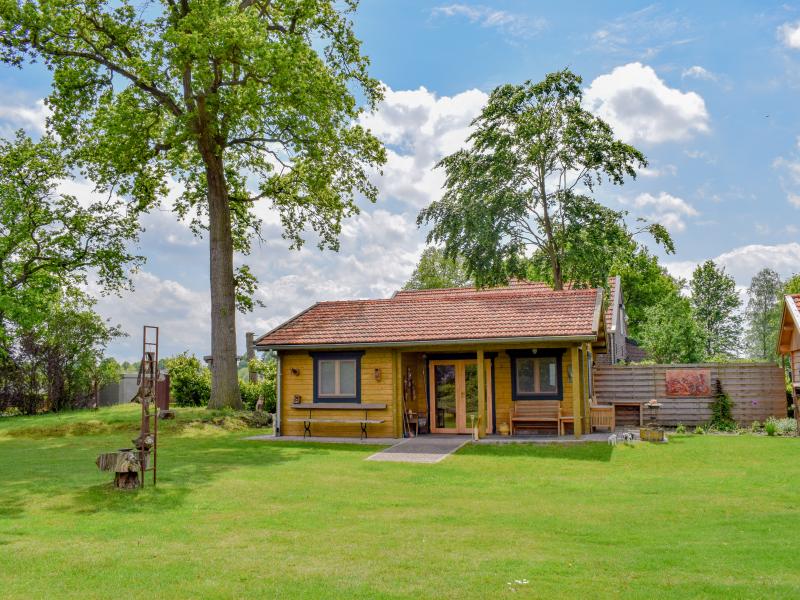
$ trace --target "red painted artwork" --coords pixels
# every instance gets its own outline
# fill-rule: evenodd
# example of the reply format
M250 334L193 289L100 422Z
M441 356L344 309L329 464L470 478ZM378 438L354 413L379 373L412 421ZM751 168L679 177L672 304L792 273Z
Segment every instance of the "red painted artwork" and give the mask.
M711 396L710 377L710 369L668 369L666 372L666 395L669 397L706 397Z

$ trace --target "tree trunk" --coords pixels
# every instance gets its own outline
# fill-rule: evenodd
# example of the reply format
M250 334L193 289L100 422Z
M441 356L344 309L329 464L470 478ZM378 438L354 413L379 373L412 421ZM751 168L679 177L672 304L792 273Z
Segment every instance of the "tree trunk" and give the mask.
M231 216L222 161L220 157L214 156L209 153L204 156L206 164L206 175L208 187L211 311L212 387L208 408L219 408L230 407L241 410L242 404L239 390L237 366L235 318L236 314L235 297L235 286L233 266L233 244L231 228Z
M557 255L554 254L551 258L552 267L553 273L553 290L563 290L563 276L560 261Z

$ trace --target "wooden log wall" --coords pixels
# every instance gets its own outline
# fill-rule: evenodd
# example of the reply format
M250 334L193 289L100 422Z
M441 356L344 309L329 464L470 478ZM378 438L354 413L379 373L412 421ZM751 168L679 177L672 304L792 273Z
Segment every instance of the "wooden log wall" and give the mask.
M748 425L756 420L762 422L770 416L787 417L787 407L783 372L777 365L758 363L707 363L709 364L597 366L594 371L594 394L596 402L602 404L612 404L616 402L648 402L655 397L662 405L658 419L659 423L666 426L674 426L680 423L689 426L705 424L710 420L715 382L720 379L723 389L732 398L734 419L742 425ZM675 368L686 369L711 369L711 397L685 398L667 397L665 371ZM644 420L648 420L648 411L643 408Z

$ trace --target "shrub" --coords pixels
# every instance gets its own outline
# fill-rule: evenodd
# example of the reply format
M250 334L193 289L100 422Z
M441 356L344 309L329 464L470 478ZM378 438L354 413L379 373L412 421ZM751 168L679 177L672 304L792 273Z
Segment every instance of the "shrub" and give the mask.
M686 427L681 423L679 423L676 427L675 433L678 434L685 434L686 432Z
M256 383L245 381L240 381L240 392L243 404L247 410L255 410L256 404L260 395L264 400L264 406L263 411L267 413L274 413L276 409L276 396L274 383L267 380L263 380Z
M728 394L724 392L721 382L718 378L715 383L715 398L711 406L712 416L710 426L720 431L733 431L736 427L736 423L732 416L732 402Z
M211 377L210 370L201 364L200 360L193 355L189 356L187 351L176 356L166 359L165 363L170 377L170 391L171 401L178 406L207 406L211 391Z
M697 425L694 430L694 434L701 435L705 434L705 429L701 426Z
M240 381L240 391L243 403L247 409L254 411L259 395L264 398L264 412L271 413L275 413L276 409L276 398L277 362L273 359L264 361L256 359L252 359L248 365L249 369L260 375L261 379L258 383L252 383L248 381Z
M792 435L796 433L797 429L797 423L795 419L791 418L784 418L780 419L773 417L769 417L765 424L765 430L767 430L768 435Z
M755 433L760 431L762 428L762 426L760 422L756 420L752 422L750 428L751 432Z

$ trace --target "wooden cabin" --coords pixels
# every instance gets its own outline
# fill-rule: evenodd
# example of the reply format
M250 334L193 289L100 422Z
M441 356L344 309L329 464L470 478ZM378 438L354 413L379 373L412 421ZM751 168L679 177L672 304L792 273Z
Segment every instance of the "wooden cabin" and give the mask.
M506 287L487 289L464 288L399 292L387 299L319 302L255 341L256 348L276 350L279 362L276 435L397 438L412 434L468 434L477 429L481 435L541 431L580 434L590 429L591 366L594 354L607 352L602 288L554 291L542 283L515 282Z
M778 353L788 359L792 384L793 401L796 407L800 396L800 294L785 295L778 341Z

